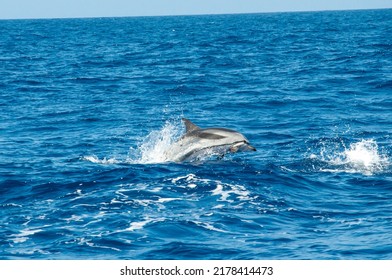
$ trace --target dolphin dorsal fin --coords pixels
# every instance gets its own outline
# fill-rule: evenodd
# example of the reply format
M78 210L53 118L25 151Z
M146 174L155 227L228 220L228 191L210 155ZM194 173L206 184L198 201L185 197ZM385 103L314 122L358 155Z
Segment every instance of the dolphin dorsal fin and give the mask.
M200 130L201 128L196 125L189 120L185 118L182 118L183 123L184 122L186 129L186 133L188 133L196 130Z

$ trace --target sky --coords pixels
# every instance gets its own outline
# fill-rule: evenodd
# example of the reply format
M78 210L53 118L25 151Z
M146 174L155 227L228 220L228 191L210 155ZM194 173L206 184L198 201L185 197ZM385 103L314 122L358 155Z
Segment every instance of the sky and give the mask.
M252 13L295 11L343 10L352 9L369 9L392 8L392 0L0 0L0 19L51 18L101 17L138 16L177 15L214 14Z

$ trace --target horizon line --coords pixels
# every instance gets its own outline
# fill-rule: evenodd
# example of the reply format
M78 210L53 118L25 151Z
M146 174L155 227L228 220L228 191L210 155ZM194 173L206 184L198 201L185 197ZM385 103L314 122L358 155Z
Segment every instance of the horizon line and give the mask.
M0 21L13 20L44 20L67 19L93 19L116 18L126 18L163 17L175 17L198 16L203 16L226 15L248 15L263 14L286 13L298 13L321 12L333 12L348 11L385 10L392 9L392 7L384 8L363 8L341 9L333 9L311 10L302 10L276 11L254 12L245 12L213 13L177 14L172 14L150 15L124 15L102 16L80 16L70 17L66 16L62 17L31 17L9 18L0 18Z

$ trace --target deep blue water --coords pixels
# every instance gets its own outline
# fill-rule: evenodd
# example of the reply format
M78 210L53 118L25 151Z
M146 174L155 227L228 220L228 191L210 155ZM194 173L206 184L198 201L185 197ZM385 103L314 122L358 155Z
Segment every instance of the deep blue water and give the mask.
M392 10L327 12L134 18L27 20L0 20L0 259L392 259L392 14ZM178 163L162 162L162 153L184 132L181 117L187 117L201 127L224 127L241 131L256 148L258 152L229 155L222 159L206 158L196 162Z

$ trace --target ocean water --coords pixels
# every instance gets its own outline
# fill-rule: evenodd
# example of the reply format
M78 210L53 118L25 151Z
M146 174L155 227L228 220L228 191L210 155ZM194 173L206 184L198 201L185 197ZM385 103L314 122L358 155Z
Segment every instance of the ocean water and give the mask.
M0 20L0 259L392 259L392 36L392 10L161 17L31 20ZM202 127L223 127L237 130L245 135L258 151L226 155L223 159L208 157L189 162L177 163L164 160L163 153L184 133L183 116Z

